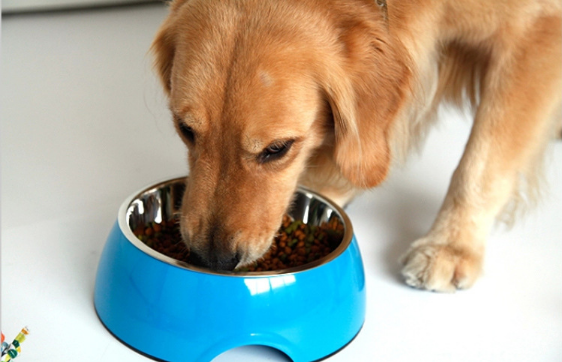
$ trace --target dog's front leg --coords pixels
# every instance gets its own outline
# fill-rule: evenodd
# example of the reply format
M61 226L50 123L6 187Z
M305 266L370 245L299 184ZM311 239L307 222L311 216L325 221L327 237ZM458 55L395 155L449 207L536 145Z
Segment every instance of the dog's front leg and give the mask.
M520 177L529 171L540 156L548 137L554 130L553 116L560 105L562 47L560 19L552 18L538 21L532 31L512 42L500 44L502 51L492 53L486 75L483 80L483 90L471 134L461 161L453 176L447 195L435 222L427 236L413 243L410 249L402 259L403 265L402 274L407 284L418 288L436 291L451 291L470 287L480 274L484 255L486 237L497 216L502 212L512 196L518 191Z

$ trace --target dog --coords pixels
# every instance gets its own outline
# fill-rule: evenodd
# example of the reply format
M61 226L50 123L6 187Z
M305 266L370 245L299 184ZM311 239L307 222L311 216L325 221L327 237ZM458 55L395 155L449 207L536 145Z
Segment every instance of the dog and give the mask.
M520 195L535 195L541 175L537 169L549 140L559 131L562 105L562 3L558 0L464 0L174 0L169 5L169 15L162 24L151 47L156 70L166 93L176 129L187 146L190 174L183 200L180 227L184 242L203 265L216 270L228 270L255 261L267 251L290 204L297 184L305 185L341 205L384 181L393 165L401 163L417 146L435 119L438 106L444 102L473 108L474 120L469 139L437 217L426 236L414 242L402 259L402 276L408 285L421 289L448 292L471 287L481 272L487 234L496 220L511 211Z

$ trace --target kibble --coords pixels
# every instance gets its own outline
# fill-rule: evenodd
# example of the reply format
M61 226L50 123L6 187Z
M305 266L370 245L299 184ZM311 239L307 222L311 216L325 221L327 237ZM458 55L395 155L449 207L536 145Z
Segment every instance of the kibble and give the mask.
M343 225L338 218L333 218L319 226L309 225L299 220L294 220L287 215L285 215L278 233L269 249L262 258L251 264L234 270L240 272L250 272L271 271L301 266L319 259L331 253L339 244L343 236ZM175 219L159 223L152 222L147 225L142 225L133 230L134 234L147 245L158 252L180 261L189 263L189 251L182 241L179 229L179 224Z
M160 223L151 222L147 225L141 225L134 230L133 232L137 238L156 251L160 253L180 261L188 262L189 258L189 251L186 246L182 241L181 235L179 229L179 223L175 220L170 220Z

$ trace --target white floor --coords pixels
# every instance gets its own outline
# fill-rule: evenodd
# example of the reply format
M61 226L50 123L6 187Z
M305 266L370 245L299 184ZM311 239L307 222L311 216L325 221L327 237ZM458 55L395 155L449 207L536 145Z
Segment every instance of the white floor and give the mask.
M31 330L17 362L108 361L132 362L149 360L117 342L102 326L95 315L92 298L98 259L121 202L132 192L155 181L186 173L185 151L174 131L147 52L152 38L167 11L159 4L100 10L5 17L2 21L1 197L2 287L2 330L9 340L26 324ZM553 145L547 168L550 190L540 207L510 231L499 229L491 233L484 275L472 290L449 294L436 294L409 289L400 281L397 260L410 242L427 231L443 197L450 176L467 137L470 121L456 113L443 111L441 127L433 132L421 157L413 157L404 169L395 171L386 184L356 201L348 208L364 258L368 292L367 320L359 336L346 348L328 361L562 361L562 141ZM215 361L284 361L284 357L267 348L247 347L227 352Z

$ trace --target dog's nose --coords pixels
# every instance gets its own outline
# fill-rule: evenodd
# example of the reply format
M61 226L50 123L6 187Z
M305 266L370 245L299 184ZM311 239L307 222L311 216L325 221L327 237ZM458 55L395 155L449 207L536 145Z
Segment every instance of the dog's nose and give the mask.
M195 265L206 267L213 270L220 271L233 271L240 261L240 257L238 253L234 254L226 254L222 255L212 254L205 257L193 251L192 250L190 258L190 262Z

